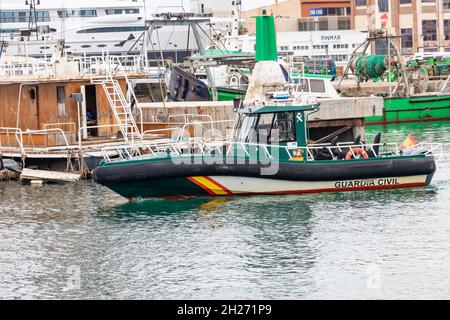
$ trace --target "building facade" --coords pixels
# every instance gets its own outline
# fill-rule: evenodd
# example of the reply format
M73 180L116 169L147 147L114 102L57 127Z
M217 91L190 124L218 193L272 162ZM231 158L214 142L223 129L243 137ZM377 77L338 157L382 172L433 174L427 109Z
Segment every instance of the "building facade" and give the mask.
M301 8L301 15L299 19L299 31L323 31L346 30L353 29L352 1L348 0L329 0L325 1L309 0L300 0Z
M270 4L260 7L242 11L242 17L246 22L246 28L248 31L248 33L254 33L256 30L256 21L254 18L255 16L260 15L265 11L266 13L275 17L275 25L277 32L291 32L298 31L298 23L300 16L301 9L300 0L289 0L285 1L274 1Z
M391 34L399 36L398 44L403 55L410 55L416 52L425 52L450 51L450 0L354 0L352 3L352 11L354 15L354 25L356 30L366 31L381 28L387 28ZM375 51L382 54L383 49L380 45Z

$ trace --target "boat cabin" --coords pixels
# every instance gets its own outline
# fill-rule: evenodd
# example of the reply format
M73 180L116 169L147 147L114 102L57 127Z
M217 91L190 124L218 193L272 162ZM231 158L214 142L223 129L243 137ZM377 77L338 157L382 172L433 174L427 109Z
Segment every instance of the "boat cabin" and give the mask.
M15 146L15 135L21 130L24 146L46 147L63 145L66 138L70 144L75 144L78 139L78 130L82 130L84 139L97 138L106 138L116 134L119 129L112 127L116 123L106 95L101 85L93 84L88 80L66 79L62 80L48 80L16 82L0 82L0 133L0 146ZM121 87L125 90L125 81L120 79Z
M234 140L236 144L248 147L262 147L272 151L276 148L287 151L281 153L280 157L289 157L284 160L292 160L293 152L301 154L300 161L315 160L335 160L343 156L338 154L339 145L347 146L352 145L357 146L365 143L364 125L353 127L347 125L339 126L337 120L311 121L314 115L320 111L320 104L313 105L287 106L265 106L255 110L249 109L243 110L240 117L234 133ZM374 143L379 143L379 135ZM345 122L354 121L359 119L352 119Z
M137 64L129 65L124 57L109 56L80 58L65 56L57 60L48 61L23 57L0 59L0 154L27 164L31 162L39 167L47 168L47 163L56 162L59 170L60 163L65 163L69 157L85 158L101 152L103 145L139 140L141 136L133 115L139 108L137 100L126 96L127 88L131 84L130 79L141 79L144 75Z
M308 144L309 136L307 128L307 122L308 112L318 110L319 106L301 106L283 107L269 106L260 108L256 111L248 110L244 111L239 121L234 139L239 142L262 144L276 144L286 146L305 146Z

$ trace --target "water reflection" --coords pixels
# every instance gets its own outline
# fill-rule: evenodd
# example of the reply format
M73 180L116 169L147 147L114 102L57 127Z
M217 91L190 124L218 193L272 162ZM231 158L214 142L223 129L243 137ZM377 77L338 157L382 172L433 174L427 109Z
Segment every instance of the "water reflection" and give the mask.
M277 196L262 196L212 199L208 198L176 201L143 201L130 203L107 189L90 182L60 186L45 185L41 187L22 186L17 183L0 183L0 297L4 298L133 299L139 298L212 299L385 298L448 298L450 283L450 222L448 210L450 206L450 164L444 161L440 163L432 185L426 188L364 192ZM386 140L402 141L411 132L421 141L446 142L450 140L450 121L447 126L428 124L368 128L369 137L382 129ZM75 290L66 290L70 267L80 267L81 287ZM380 284L375 288L368 286L368 278L374 270L379 272Z
M153 216L164 215L177 215L189 213L195 211L199 211L212 212L220 208L220 206L227 200L225 199L195 198L196 199L174 200L145 200L132 202L128 202L112 207L113 208L107 207L102 208L98 211L100 215L111 215L118 218L129 217L133 217L143 215Z

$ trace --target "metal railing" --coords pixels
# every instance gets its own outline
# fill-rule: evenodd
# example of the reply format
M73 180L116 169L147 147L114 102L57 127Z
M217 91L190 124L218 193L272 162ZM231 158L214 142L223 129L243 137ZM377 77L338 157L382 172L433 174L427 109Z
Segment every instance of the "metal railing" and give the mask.
M54 77L55 75L54 65L45 60L34 60L14 61L0 60L0 77L4 80L18 80L26 78L45 78Z
M20 152L23 154L24 153L23 140L23 136L22 131L20 128L0 127L0 149L7 150L14 148L20 148ZM6 138L7 146L4 146L4 142L3 141L2 136L6 136ZM12 145L11 140L11 135L13 135L15 146Z
M60 128L61 130L61 126L66 126L69 128L71 127L72 129L65 130L65 132L70 133L76 133L77 131L76 126L77 128L77 126L75 122L66 122L62 123L49 123L44 125L44 129L48 129L52 127ZM62 130L64 130L63 128Z
M213 119L211 115L206 115L188 114L173 114L175 115L170 115L168 116L168 120L169 122L174 119L181 118L185 119L184 120L184 123L187 123L195 121L195 118L206 118L213 126Z
M47 147L49 146L48 137L50 135L55 135L55 136L59 134L63 139L64 144L62 145L68 148L70 147L70 144L68 140L66 135L63 130L58 128L53 128L55 129L32 130L28 130L24 132L22 132L22 135L27 136L29 137L33 148L35 145L33 141L33 136L36 135L41 135L45 136L45 146ZM55 140L55 145L57 144Z
M196 133L196 131L202 134L209 131L209 132L214 133L216 129L217 129L215 125L220 124L224 124L236 122L233 120L222 120L214 121L211 116L208 115L200 116L201 117L205 117L209 119L208 121L202 121L188 122L184 123L182 127L179 126L170 128L156 129L143 131L143 141L146 137L154 135L157 136L162 134L160 133L169 133L171 141L175 142L179 142L188 140L192 138L188 129L193 128L193 133ZM193 137L198 140L201 137ZM181 117L185 115L177 115ZM189 135L185 136L187 132ZM231 133L234 130L230 130Z
M14 128L0 127L0 150L13 152L18 150L21 154L25 155L26 153L36 151L34 152L44 151L48 152L54 150L71 149L71 146L65 132L60 128L37 130L30 130L24 131L19 128ZM34 136L45 136L44 145L36 145L33 139ZM48 137L52 135L55 136L55 144L50 147ZM62 143L58 144L56 136L62 137ZM6 146L4 136L6 136ZM12 142L12 137L15 141Z
M121 76L133 74L143 74L151 72L153 69L146 64L146 60L140 55L135 55L117 56L105 54L101 56L68 57L68 62L77 62L79 66L79 76L91 79L98 77L106 76L111 73L114 76ZM14 80L18 80L26 78L52 78L56 76L56 64L52 61L48 59L36 59L24 57L8 59L0 59L0 77L4 79Z
M83 131L91 129L98 129L115 128L119 128L119 125L117 124L113 124L111 125L105 125L87 126L83 126L78 129L78 146L81 151L82 147L82 143L83 141L82 139L82 135ZM123 125L126 127L131 127L131 125Z
M361 156L357 154L356 149L361 149L371 153L371 158L380 158L402 156L406 157L416 155L432 156L438 161L443 155L441 143L422 143L407 149L402 150L398 144L394 143L366 144L355 144L347 143L334 146L330 145L322 145L297 147L256 143L222 141L218 140L214 142L205 142L198 138L191 138L187 140L178 140L174 142L163 141L161 142L143 142L139 144L114 146L102 149L103 155L106 162L111 162L113 161L109 155L110 151L120 149L122 153L128 155L121 158L132 159L135 154L141 155L145 154L153 158L166 157L169 153L178 156L186 156L191 157L192 155L209 156L213 153L228 156L237 154L246 157L262 155L271 160L279 160L280 152L284 152L287 159L295 159L294 152L302 149L305 155L305 160L312 161L319 161L317 154L325 150L328 154L329 160L336 161L345 161L343 154L350 153L351 157L356 159ZM189 150L192 152L182 152L182 150ZM142 151L136 153L136 148Z
M181 129L179 137L177 137L176 141L181 141L185 140L185 138L184 134L190 131L186 130L190 127L193 127L194 134L198 128L200 133L201 133L205 131L207 132L214 133L215 129L214 125L217 124L235 123L235 121L233 120L222 120L214 121L210 120L212 121L202 122L195 122L185 123ZM205 125L210 125L211 127L209 128ZM230 130L231 133L234 130ZM226 139L227 141L227 137L223 137ZM192 137L187 137L190 138Z
M180 127L175 127L173 128L167 128L157 129L147 130L143 132L143 140L146 140L146 138L151 138L156 137L154 138L159 138L162 136L161 135L170 137L169 140L176 142L176 140L180 135L182 128Z

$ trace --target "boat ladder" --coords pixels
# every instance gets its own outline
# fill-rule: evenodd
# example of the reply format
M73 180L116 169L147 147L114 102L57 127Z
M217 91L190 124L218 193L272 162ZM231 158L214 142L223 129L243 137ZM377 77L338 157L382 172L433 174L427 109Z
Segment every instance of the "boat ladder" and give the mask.
M118 126L126 142L130 140L133 141L136 139L142 139L142 135L137 125L134 117L132 113L131 103L128 103L119 82L110 75L105 78L99 79L93 79L91 83L101 85L104 91L112 110Z

